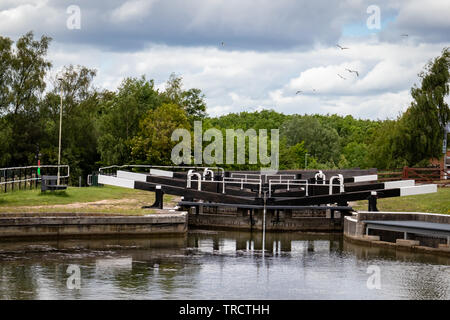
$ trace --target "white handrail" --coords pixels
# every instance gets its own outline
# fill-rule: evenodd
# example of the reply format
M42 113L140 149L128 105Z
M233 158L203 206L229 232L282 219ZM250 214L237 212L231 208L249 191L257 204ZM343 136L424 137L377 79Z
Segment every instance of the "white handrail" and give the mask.
M208 172L211 176L211 180L214 180L214 172L208 168L205 168L203 174L203 178L204 182L206 179L207 174L208 176Z
M322 183L325 184L326 179L326 175L321 171L323 170L319 170L319 172L315 174L316 183L317 185L317 179L320 178L322 179Z
M331 195L333 191L333 183L335 179L339 179L340 193L344 192L344 179L342 174L338 174L337 176L333 176L330 180L329 187L329 194Z
M197 188L200 192L201 188L201 183L202 179L201 178L201 174L199 173L193 172L192 168L191 170L188 171L187 178L187 188L191 188L191 184L192 176L196 176L198 179L198 188Z

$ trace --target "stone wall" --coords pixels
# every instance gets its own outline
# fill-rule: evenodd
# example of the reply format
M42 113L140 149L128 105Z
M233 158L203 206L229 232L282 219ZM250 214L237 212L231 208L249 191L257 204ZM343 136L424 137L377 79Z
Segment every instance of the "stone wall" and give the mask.
M92 215L86 214L72 215L60 214L62 215L50 214L53 216L30 216L17 214L0 216L0 238L33 237L46 237L51 238L89 236L111 236L134 235L169 234L183 234L187 232L187 212L176 212L164 214L153 214L145 216L130 216Z
M279 212L277 215L274 211L266 213L266 231L302 231L325 232L342 232L343 228L342 219L340 213L335 212L335 217L331 218L329 213L320 211L305 214ZM246 210L233 213L229 212L225 213L206 213L203 211L197 214L194 208L189 212L188 221L189 227L200 228L212 228L250 230L263 230L263 219L264 221L262 210L256 210L252 215ZM207 212L214 212L208 209Z
M417 221L436 223L445 223L450 224L450 215L435 214L427 213L397 212L375 212L361 211L355 213L351 216L344 217L344 237L346 240L372 246L381 246L388 247L416 252L435 253L442 254L450 256L450 248L446 243L446 239L420 235L410 234L407 240L403 240L403 233L395 232L391 231L373 230L370 235L365 235L365 220Z

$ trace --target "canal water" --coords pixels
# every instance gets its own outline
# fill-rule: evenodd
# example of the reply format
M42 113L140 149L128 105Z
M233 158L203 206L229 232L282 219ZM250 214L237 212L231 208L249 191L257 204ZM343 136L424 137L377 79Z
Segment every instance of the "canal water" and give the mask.
M261 233L201 231L191 231L187 236L168 238L111 239L17 242L0 242L0 299L228 299L450 299L450 259L431 255L413 254L392 249L374 248L352 244L343 240L341 235L327 234L267 233L263 255Z

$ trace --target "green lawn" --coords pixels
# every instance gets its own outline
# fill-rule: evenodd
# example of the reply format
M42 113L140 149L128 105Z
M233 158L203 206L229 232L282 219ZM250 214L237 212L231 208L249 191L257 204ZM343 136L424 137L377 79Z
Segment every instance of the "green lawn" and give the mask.
M450 214L450 187L442 187L444 188L439 188L437 193L409 196L380 199L377 202L377 207L380 211L409 212L426 212L433 213ZM358 201L357 204L352 207L357 210L367 210L368 204L368 200L363 201Z
M84 188L70 187L64 191L40 193L40 190L24 190L5 193L0 193L0 212L6 213L25 212L91 212L147 214L153 210L141 209L141 206L154 204L154 193L152 192L109 186L102 187L90 187ZM164 197L165 204L174 206L175 197L168 195Z
M42 193L38 190L17 191L6 193L0 193L0 213L33 212L46 213L59 212L98 213L147 214L153 211L148 209L140 209L144 205L151 205L154 201L154 193L145 191L109 186L95 187L83 188L69 187L66 191ZM412 196L379 199L377 207L381 211L394 211L439 213L450 214L450 188L439 188L437 193ZM165 195L165 206L174 206L177 200L175 196ZM367 210L367 201L359 201L352 207L357 210Z

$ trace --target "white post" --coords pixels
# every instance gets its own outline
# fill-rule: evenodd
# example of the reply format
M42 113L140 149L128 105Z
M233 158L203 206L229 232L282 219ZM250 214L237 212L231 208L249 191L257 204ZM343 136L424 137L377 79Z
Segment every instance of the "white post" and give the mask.
M57 180L57 185L60 185L60 167L61 149L61 140L62 122L62 114L63 100L63 96L62 79L58 79L60 80L61 89L60 98L61 102L60 109L60 115L59 134L59 142L58 161Z

